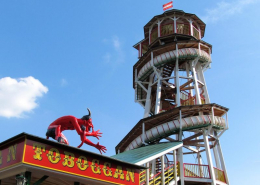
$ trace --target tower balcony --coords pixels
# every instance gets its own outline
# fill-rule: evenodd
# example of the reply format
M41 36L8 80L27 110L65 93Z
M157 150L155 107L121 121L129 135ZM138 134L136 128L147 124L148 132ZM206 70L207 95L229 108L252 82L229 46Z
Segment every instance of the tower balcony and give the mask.
M184 180L187 185L196 183L199 184L211 184L212 180L211 181L210 170L209 165L203 165L195 164L185 163L184 162L183 167ZM150 168L149 171L149 185L161 185L162 183L162 176L163 174L165 180L165 184L174 184L175 178L175 173L174 169L175 165L169 161L166 162L164 166L165 166L165 170L158 169L159 172L154 175L153 176ZM227 184L225 174L223 170L213 167L214 171L215 177L216 180L218 185L223 185ZM140 172L140 185L146 185L146 171L144 170ZM180 166L178 161L176 165L177 170L176 171L176 176L178 182L180 179Z
M164 42L161 42L160 39L165 39L166 37L169 42L173 37L173 40L200 40L204 37L205 27L205 23L198 18L195 14L186 13L180 10L169 10L160 15L153 17L144 27L144 31L145 39L133 46L139 51L139 58L143 56L147 52L149 48L153 47L160 40L160 44L164 44Z

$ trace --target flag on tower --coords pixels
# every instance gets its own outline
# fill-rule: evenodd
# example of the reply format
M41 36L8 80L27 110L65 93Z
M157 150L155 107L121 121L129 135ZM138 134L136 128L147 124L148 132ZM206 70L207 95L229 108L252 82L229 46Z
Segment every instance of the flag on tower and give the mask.
M170 2L163 5L163 9L164 11L173 7L173 1Z

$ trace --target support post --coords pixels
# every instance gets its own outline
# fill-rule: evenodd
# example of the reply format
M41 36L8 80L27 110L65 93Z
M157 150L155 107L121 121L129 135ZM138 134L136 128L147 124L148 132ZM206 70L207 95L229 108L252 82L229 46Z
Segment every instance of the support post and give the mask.
M136 83L137 79L137 69L135 69L135 94L134 101L137 102L137 81Z
M44 175L43 177L33 184L34 185L39 185L46 180L49 176Z
M184 182L184 175L183 160L183 148L182 147L178 149L178 157L180 168L180 177L181 185L182 185L186 184Z
M151 92L152 86L151 88L153 78L153 74L151 74L149 80L148 88L146 98L145 107L144 118L148 117L150 112L151 106Z
M196 59L193 61L192 60L192 64L191 68L192 66L192 71L193 75L194 85L196 96L196 104L201 104L200 94L197 80L197 76L196 72L195 67L197 63L198 58Z
M190 67L188 62L185 63L186 69L186 74L188 78L189 76L189 78L193 76L190 75ZM191 88L189 91L191 97L193 97L193 91ZM189 87L191 87L192 86L190 82ZM188 80L189 80L190 79L188 79Z
M175 185L177 185L177 168L176 164L177 166L176 154L176 150L173 151L174 165L174 175Z
M212 160L211 153L209 145L208 136L206 131L204 128L203 132L203 136L205 147L207 159L209 167L210 177L211 175L212 183L210 184L215 185L216 185L216 180L214 171L213 166Z
M220 143L219 139L217 142L218 142L217 145L219 155L222 169L223 170L225 175L226 183L229 184L229 181L226 168L223 155Z
M139 59L142 55L142 43L140 43L139 46L139 57L138 55Z
M180 126L179 130L180 128L179 133L179 139L177 140L182 141L182 113L180 108L179 113Z
M228 118L228 113L226 111L226 129L229 129Z
M146 124L142 123L142 143L145 144L145 125Z
M161 35L161 29L159 28L161 28L160 24L161 26L161 21L159 19L157 25L158 23L158 39Z
M151 176L152 178L155 174L156 176L156 160L155 158L152 162L151 171Z
M27 181L26 184L26 185L30 185L31 183L31 172L27 171L25 173L25 177Z
M161 89L162 81L160 76L158 76L157 89L156 95L155 110L155 114L158 114L159 112L161 100Z
M196 69L198 73L198 77L200 81L205 85L203 87L205 99L205 103L208 104L210 103L210 100L208 92L206 83L203 71L200 63L197 64L197 69Z
M164 172L165 166L164 159L164 155L162 155L161 158L161 184L164 185L165 183L165 177L164 173L166 172Z
M180 99L180 91L179 76L179 61L178 48L178 44L176 44L176 54L177 52L176 59L174 72L175 74L175 80L176 92L175 101L177 106L181 106Z
M190 35L193 36L193 29L192 20L189 20L190 26Z
M177 22L176 24L177 20L175 16L174 17L173 21L174 19L174 33L177 33Z
M149 46L151 42L151 30L152 28L150 26L149 31Z
M213 141L212 144L214 147L213 148L213 152L215 160L216 166L218 169L221 169L219 161L219 157L218 152L217 145L214 146L214 145L215 142L219 142L217 141L216 140L213 144ZM216 138L217 136L217 135L216 131L212 131L215 132L213 134Z
M146 185L149 185L149 162L147 162L146 165L147 169L146 170Z
M203 169L201 165L202 165L202 162L201 153L199 152L197 154L198 163L200 167L199 169L200 173L201 178L203 175ZM199 151L200 149L201 148L197 146L196 149ZM199 140L201 138L197 137L196 136L196 140Z

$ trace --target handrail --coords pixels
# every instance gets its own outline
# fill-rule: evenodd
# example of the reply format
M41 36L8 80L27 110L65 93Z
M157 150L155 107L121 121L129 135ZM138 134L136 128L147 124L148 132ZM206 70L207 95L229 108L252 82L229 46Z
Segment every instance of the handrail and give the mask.
M185 177L200 178L210 179L211 177L209 171L209 167L208 165L204 165L194 164L184 163L183 165L184 171L184 175Z
M214 169L215 176L216 180L226 183L226 180L225 175L223 170L213 167Z
M211 179L211 177L209 171L209 165L204 165L187 163L183 163L184 175L184 177L198 178L205 179ZM169 184L174 178L174 164L173 164L168 167L164 169L165 184ZM224 171L220 169L213 167L216 180L226 183L226 179ZM162 172L160 170L160 172L149 178L149 185L157 185L161 184L161 176ZM140 173L140 185L145 185L146 181L146 172L145 170L141 172ZM177 163L177 174L175 175L179 176L179 163Z
M166 177L165 182L165 184L170 182L173 178L174 180L174 164L171 165L164 169L164 176ZM161 176L162 172L160 170L160 172L149 178L149 185L157 185L161 184ZM139 173L141 174L139 175L140 179L140 185L144 185L146 183L145 179L146 175L146 171L145 170ZM178 169L178 162L177 164L176 163ZM178 172L177 170L177 174L178 176Z

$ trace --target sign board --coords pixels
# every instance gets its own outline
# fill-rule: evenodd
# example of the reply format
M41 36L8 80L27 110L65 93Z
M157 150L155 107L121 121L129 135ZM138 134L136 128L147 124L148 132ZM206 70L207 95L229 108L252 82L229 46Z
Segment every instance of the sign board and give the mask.
M12 166L19 164L25 164L42 168L61 172L69 174L83 177L99 181L106 182L114 184L135 185L139 184L139 169L134 166L128 163L120 162L108 157L103 157L100 155L91 153L71 147L62 147L62 145L57 145L53 146L49 143L41 142L29 139L25 139L22 141L13 142L0 149L0 172L5 169Z

